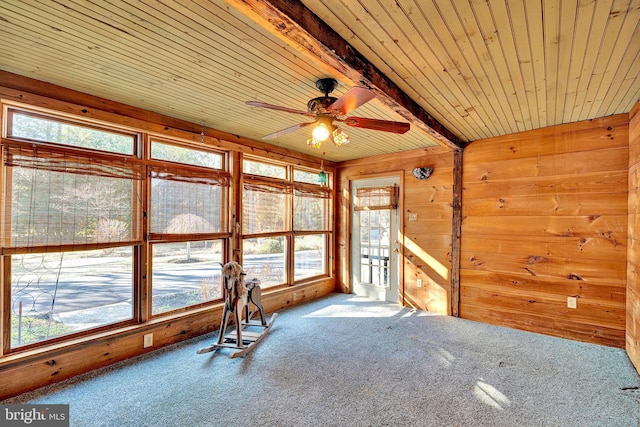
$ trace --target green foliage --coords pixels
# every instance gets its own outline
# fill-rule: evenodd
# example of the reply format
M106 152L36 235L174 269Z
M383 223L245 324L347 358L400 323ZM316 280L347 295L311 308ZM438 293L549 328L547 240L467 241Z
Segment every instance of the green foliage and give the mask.
M274 239L263 239L262 243L259 248L259 253L266 254L284 253L284 239L280 238L276 238Z
M74 329L65 325L64 323L49 319L37 317L25 316L21 318L17 315L12 315L11 322L11 346L15 347L21 344L23 345L70 333L74 331ZM19 332L21 336L19 338Z
M154 141L152 144L152 158L194 165L214 168L219 169L222 167L222 155L218 154L170 144Z
M98 149L104 151L126 154L133 154L133 137L130 135L123 134L61 122L42 117L38 117L16 113L13 115L12 130L12 135L20 137L25 137L34 140L38 140L59 143L78 147Z
M279 165L264 163L252 160L244 159L243 162L243 172L255 175L259 175L268 177L279 178L283 179L286 178L286 167Z
M313 250L317 250L323 247L323 236L317 235L310 235L308 236L296 237L295 244L295 251Z

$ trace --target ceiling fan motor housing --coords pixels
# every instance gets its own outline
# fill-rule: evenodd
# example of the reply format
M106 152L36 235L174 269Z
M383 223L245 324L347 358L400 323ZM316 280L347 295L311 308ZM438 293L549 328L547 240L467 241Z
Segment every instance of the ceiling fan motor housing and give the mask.
M328 107L332 105L338 98L327 96L323 97L318 97L310 100L307 105L308 110L310 113L319 114L328 113Z
M328 96L337 86L337 81L332 78L321 78L316 81L316 87L325 95L322 97L318 97L310 100L307 105L308 111L314 114L324 114L328 113L328 107L335 102L337 98Z
M338 83L335 79L331 78L322 78L316 81L316 87L323 93L324 93L326 97L330 93L336 88Z

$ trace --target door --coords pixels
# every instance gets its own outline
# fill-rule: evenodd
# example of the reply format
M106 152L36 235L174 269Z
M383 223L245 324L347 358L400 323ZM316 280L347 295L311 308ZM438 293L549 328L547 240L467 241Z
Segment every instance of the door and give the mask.
M400 303L400 298L398 283L398 254L397 250L398 230L398 207L399 177L389 177L358 180L352 181L351 186L351 255L351 269L352 289L355 294L368 297L376 300Z

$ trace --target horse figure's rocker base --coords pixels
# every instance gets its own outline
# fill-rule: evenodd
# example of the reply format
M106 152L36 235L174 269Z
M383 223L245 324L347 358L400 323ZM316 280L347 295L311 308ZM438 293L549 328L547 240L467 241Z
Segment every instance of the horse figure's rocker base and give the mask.
M255 347L269 331L277 316L277 312L273 314L267 324L261 300L260 280L254 279L245 283L245 273L238 262L229 262L223 266L222 271L225 297L225 301L218 339L215 344L198 350L198 354L210 352L222 348L237 349L228 356L232 358L242 356L252 351ZM249 310L249 303L253 304L259 312L260 320L251 320L254 313ZM231 312L235 321L235 329L227 334L227 327L229 323Z

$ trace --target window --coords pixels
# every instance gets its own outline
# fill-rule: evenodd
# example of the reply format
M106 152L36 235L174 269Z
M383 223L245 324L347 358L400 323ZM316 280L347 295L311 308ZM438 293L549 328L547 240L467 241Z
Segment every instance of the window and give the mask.
M308 278L327 274L328 247L327 243L328 239L330 203L330 192L327 187L317 184L318 174L305 171L300 171L296 169L294 173L293 214L293 228L295 232L294 253L294 277L296 281Z
M329 218L331 189L318 183L318 171L300 169L296 167L245 160L243 164L242 210L243 264L248 274L261 280L263 287L289 284L315 277L328 275L328 244L330 231Z
M224 156L220 153L185 146L173 141L151 140L151 158L166 160L162 162L151 162L150 238L151 242L151 283L152 315L157 315L222 298L220 273L221 265L226 262L226 241L230 235L227 223L229 175L224 169ZM166 161L184 164L180 166L171 164Z
M221 240L205 241L191 241L175 243L156 243L151 246L153 251L152 258L152 314L156 315L190 306L217 300L222 298L221 264L225 261L223 249L224 245Z
M327 274L327 268L326 257L327 251L326 234L311 234L302 236L295 236L294 253L294 280L298 281L307 278Z
M136 135L123 133L71 122L54 116L46 116L30 112L13 109L8 109L8 128L7 137L14 139L22 139L61 144L122 154L133 155L135 150Z
M4 225L0 230L2 249L1 273L5 279L3 308L11 311L1 319L8 339L2 341L4 354L143 323L155 317L171 315L223 301L221 267L239 249L247 276L259 279L265 288L294 284L329 275L328 261L331 248L331 191L326 179L318 181L319 170L251 157L243 156L238 188L233 188L229 167L229 153L166 136L148 134L110 124L3 104L5 121L0 146L2 150L2 211ZM237 218L241 244L237 249L230 224ZM230 195L239 196L240 202L231 213Z
M45 252L11 255L11 347L16 348L61 336L131 320L134 312L133 288L133 251L131 246L107 249L59 252Z
M319 172L313 171L315 172L308 171L306 170L294 169L294 181L299 182L317 185L322 184L320 181Z
M11 341L3 343L5 352L84 333L139 322L141 305L149 303L150 315L160 315L221 299L220 264L226 262L228 247L228 197L229 177L224 153L192 148L175 141L153 138L149 139L149 159L139 157L142 136L128 131L45 114L7 108L7 138L2 139L5 176L2 201L7 225L1 235L5 272L10 277ZM144 302L136 291L140 271L151 279L150 300ZM149 249L148 271L144 271L141 262L145 244ZM144 230L144 206L148 211L148 224ZM149 244L142 241L143 231L149 235ZM148 207L141 194L149 194Z
M39 247L114 244L140 240L140 230L132 219L140 209L139 188L138 184L142 178L142 168L126 159L93 156L70 149L61 150L57 148L4 141L5 162L6 170L10 178L7 182L4 204L11 221L10 233L4 233L3 247Z
M11 337L10 348L16 348L90 329L134 320L134 277L133 270L134 246L141 243L140 217L141 213L140 192L144 169L135 157L125 154L134 152L136 138L131 134L55 121L56 119L9 110L7 134L17 139L3 139L5 182L2 199L7 226L1 233L6 272L11 279Z
M209 152L185 147L157 140L152 140L151 145L151 158L166 161L193 165L207 167L215 169L222 169L224 157L221 153Z
M285 283L286 281L286 240L285 236L279 236L275 237L269 237L245 239L243 243L243 266L248 278L258 278L261 282L261 287L265 288Z
M271 182L253 178L245 177L243 188L243 213L242 217L243 221L243 234L250 234L272 232L281 232L288 230L288 223L287 219L290 188L286 183Z
M287 179L287 169L284 165L279 165L262 162L245 158L243 161L243 173L253 175L266 177L270 177L280 179Z

